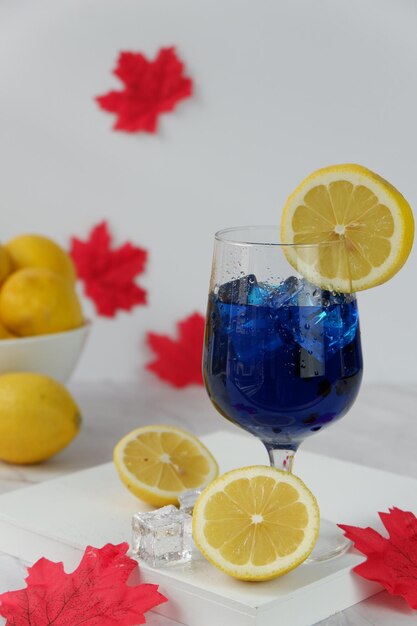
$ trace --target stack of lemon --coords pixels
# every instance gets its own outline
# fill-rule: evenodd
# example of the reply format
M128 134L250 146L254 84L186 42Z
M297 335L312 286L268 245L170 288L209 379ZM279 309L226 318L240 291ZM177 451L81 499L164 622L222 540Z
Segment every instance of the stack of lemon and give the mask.
M21 235L0 246L0 341L48 334L70 330L79 327L84 324L81 306L75 288L76 274L71 258L57 243L42 235ZM41 462L64 448L78 433L81 421L80 410L71 395L62 384L47 376L30 372L12 372L0 375L0 460L21 464Z
M83 325L83 316L81 306L75 290L75 271L71 258L61 247L49 238L39 235L23 235L15 238L0 247L0 339L48 334L72 329Z

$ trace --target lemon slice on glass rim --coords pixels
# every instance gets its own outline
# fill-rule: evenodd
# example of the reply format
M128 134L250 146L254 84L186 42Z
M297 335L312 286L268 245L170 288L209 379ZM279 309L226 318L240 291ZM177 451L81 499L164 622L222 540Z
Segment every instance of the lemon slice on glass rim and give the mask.
M135 429L120 440L114 448L114 462L120 478L127 488L138 497L144 501L155 506L163 506L169 504L178 504L178 495L186 490L206 487L218 474L218 464L210 452L198 438L186 431L176 427L161 425L151 425Z
M317 540L320 520L319 509L315 498L302 481L292 474L267 466L252 466L230 471L213 481L202 493L198 499L193 512L193 539L208 561L224 572L238 579L251 581L272 579L284 574L295 568L309 556Z
M397 189L383 178L363 166L354 164L345 164L326 167L316 171L302 181L288 199L284 207L281 223L281 238L284 243L301 244L285 248L287 259L296 270L313 283L323 288L343 292L352 292L366 289L382 284L394 276L405 263L411 250L414 236L414 220L410 205ZM307 244L323 244L317 249L304 247Z

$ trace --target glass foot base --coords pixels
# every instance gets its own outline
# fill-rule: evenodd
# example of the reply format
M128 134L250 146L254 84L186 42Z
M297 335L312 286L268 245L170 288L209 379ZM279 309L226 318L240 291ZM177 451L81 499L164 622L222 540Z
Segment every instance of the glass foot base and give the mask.
M342 555L351 547L352 542L346 538L336 524L324 519L320 519L320 530L317 542L311 554L304 562L305 564L323 562L332 559Z

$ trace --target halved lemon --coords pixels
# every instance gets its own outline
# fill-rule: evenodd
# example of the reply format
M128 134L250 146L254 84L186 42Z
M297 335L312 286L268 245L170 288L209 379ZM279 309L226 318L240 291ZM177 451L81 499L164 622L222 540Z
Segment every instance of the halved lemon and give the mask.
M114 462L122 482L138 497L148 503L158 506L163 506L169 504L178 504L178 497L183 491L207 486L218 474L218 466L216 460L202 442L189 432L175 427L159 425L151 425L135 429L120 440L114 450Z
M303 482L294 475L266 466L252 466L231 471L223 475L210 484L199 497L193 511L193 539L208 561L224 572L236 578L251 581L272 579L288 572L304 561L311 552L317 540L319 529L319 509L315 498Z
M284 243L305 244L323 244L318 248L298 247L286 249L286 254L289 261L299 272L313 283L322 287L342 292L349 292L367 289L387 281L398 272L407 259L411 250L414 236L414 220L410 205L397 189L381 177L363 166L354 164L333 165L319 170L304 179L288 199L284 207L281 224L281 238Z

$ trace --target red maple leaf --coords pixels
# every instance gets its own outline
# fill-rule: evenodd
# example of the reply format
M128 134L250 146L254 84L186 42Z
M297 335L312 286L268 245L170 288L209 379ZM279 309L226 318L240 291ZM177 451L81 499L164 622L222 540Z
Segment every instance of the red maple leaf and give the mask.
M101 108L117 115L113 128L131 133L141 131L155 133L157 129L158 117L161 113L172 111L179 101L192 95L192 80L183 74L184 66L176 54L174 47L160 49L154 61L149 60L141 53L135 53L126 51L120 53L117 65L113 72L124 84L124 89L120 91L111 91L106 94L95 98Z
M355 572L364 578L378 582L385 587L390 594L402 596L412 609L417 609L417 519L413 513L396 508L391 508L388 513L379 513L382 522L389 535L387 539L370 527L364 528L339 524L346 536L354 542L355 547L367 557L365 561L354 568Z
M84 282L86 295L94 301L98 313L103 316L113 317L119 309L129 311L135 306L146 304L146 291L134 282L135 277L144 271L147 258L147 251L128 242L118 248L111 249L111 240L107 223L103 221L92 229L86 242L72 237L70 253L76 266L78 277Z
M191 315L177 324L178 338L174 339L168 336L151 333L147 333L147 344L157 356L155 360L147 364L147 368L163 380L178 388L182 388L194 384L203 385L202 368L202 351L203 347L205 318L199 312Z
M16 591L7 592L0 595L0 614L7 619L6 626L88 626L131 626L145 623L144 612L168 600L157 591L157 585L145 584L130 586L126 584L130 574L137 566L137 562L126 555L128 543L117 545L108 544L100 549L88 546L77 569L69 574L65 573L62 562L58 564L42 557L30 568L26 579L27 587Z

